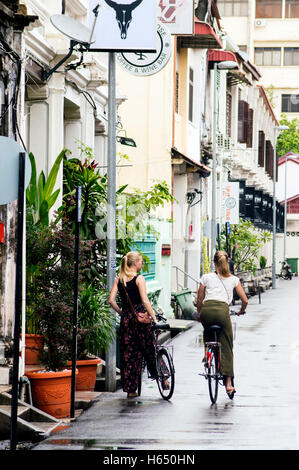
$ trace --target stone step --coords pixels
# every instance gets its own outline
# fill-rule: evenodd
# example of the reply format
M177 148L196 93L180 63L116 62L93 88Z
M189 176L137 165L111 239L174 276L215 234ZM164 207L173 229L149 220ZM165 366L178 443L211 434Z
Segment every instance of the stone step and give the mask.
M18 405L17 432L18 437L22 437L24 439L30 439L35 436L44 437L52 432L61 425L61 421L55 418L27 403L19 400ZM0 438L6 438L10 435L11 421L11 405L12 397L10 393L6 392L2 392L0 395Z

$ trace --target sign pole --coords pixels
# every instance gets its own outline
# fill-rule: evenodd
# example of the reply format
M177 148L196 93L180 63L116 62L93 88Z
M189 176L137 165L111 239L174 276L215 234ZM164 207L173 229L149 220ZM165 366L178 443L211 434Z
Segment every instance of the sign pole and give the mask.
M81 186L78 186L76 192L76 218L75 241L74 266L74 295L73 318L73 324L72 347L72 369L71 392L71 407L70 414L71 418L75 418L75 401L76 379L76 372L77 350L77 340L78 318L78 290L79 268L79 251L80 233L81 211Z
M108 91L108 167L107 171L108 177L108 192L107 196L108 200L107 217L107 289L110 291L114 282L116 271L116 111L115 68L115 53L109 52L109 68ZM106 356L105 383L106 391L116 391L116 341L114 340L108 347ZM116 314L111 310L114 316Z
M12 374L12 390L11 413L10 447L12 451L16 450L17 440L17 421L18 405L19 383L19 358L20 328L22 305L22 299L23 271L22 267L23 249L24 210L25 171L25 153L21 152L19 155L19 176L18 199L17 241L16 268L15 295L15 310L14 333L13 369Z

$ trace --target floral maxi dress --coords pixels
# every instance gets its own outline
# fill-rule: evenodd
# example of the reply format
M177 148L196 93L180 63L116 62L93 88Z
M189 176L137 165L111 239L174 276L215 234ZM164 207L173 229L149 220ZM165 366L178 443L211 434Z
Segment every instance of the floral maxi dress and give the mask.
M120 361L121 379L123 391L129 393L136 392L138 385L138 379L141 373L142 367L142 358L145 358L148 370L152 378L156 378L155 341L153 333L151 328L151 324L143 324L137 321L135 315L130 306L122 283L118 281L118 290L121 298L122 310L120 325ZM138 287L136 284L137 274L132 280L126 283L126 289L134 308L135 312L146 312L145 308L142 303Z

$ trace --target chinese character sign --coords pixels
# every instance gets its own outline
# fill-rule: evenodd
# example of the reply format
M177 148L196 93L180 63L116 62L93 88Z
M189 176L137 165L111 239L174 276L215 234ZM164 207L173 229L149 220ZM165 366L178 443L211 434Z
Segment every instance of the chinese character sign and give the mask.
M136 51L141 50L154 52L156 48L157 10L157 6L155 2L150 0L90 0L89 5L89 25L91 29L94 21L94 10L98 3L100 7L94 32L94 41L91 45L90 50L107 51Z
M228 222L231 224L239 224L239 182L227 182L223 184L222 205L222 222L224 223Z
M194 0L157 0L158 4L158 19L166 25L171 34L188 35L192 35L194 31Z

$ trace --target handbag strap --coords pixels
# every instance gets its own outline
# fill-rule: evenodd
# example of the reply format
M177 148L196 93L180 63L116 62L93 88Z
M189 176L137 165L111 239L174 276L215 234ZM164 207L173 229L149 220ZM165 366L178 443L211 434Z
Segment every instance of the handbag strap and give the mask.
M122 285L125 291L127 298L127 299L134 314L135 314L135 310L131 300L128 293L126 288L124 282L122 282Z
M226 292L227 297L228 301L228 304L230 304L230 300L229 297L228 292L223 281L222 280L218 275L216 272L216 275L221 282Z

